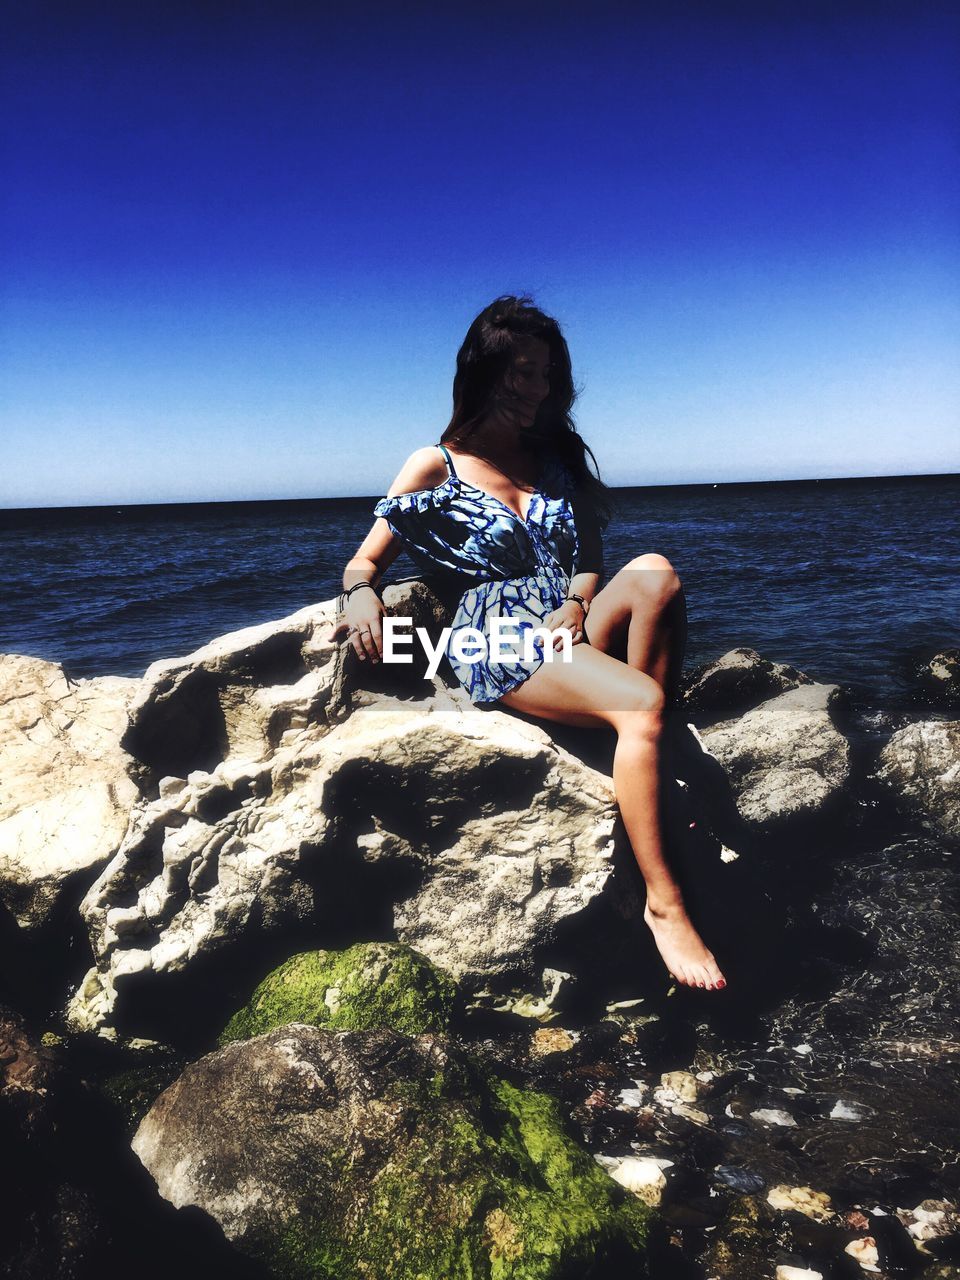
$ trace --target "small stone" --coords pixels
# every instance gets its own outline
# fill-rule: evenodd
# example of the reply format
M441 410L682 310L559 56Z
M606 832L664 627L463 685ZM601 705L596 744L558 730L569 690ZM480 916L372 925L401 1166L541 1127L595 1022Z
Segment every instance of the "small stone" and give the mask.
M750 1170L728 1165L720 1165L714 1171L714 1178L719 1182L744 1195L755 1195L763 1189L764 1181L760 1175Z
M845 1248L845 1252L856 1260L862 1269L874 1272L879 1272L879 1253L875 1239L871 1235L851 1241Z
M856 1231L867 1231L870 1227L870 1221L867 1215L858 1210L853 1210L844 1215L843 1221L845 1226Z
M620 1161L615 1168L609 1170L611 1177L628 1191L651 1207L659 1207L666 1185L666 1177L660 1165L656 1160L646 1157L627 1157Z
M796 1127L796 1121L788 1112L778 1109L760 1109L751 1113L752 1118L763 1123L783 1127Z
M911 1210L897 1209L896 1216L914 1240L921 1242L947 1235L955 1234L960 1228L960 1216L955 1205L947 1201L927 1199Z
M824 1222L832 1216L832 1204L830 1196L806 1186L792 1187L782 1184L772 1188L768 1193L767 1200L772 1207L784 1211L796 1211L816 1221Z
M620 1092L619 1098L621 1106L627 1109L631 1109L638 1108L643 1105L643 1096L647 1090L646 1086L636 1081L638 1087L625 1089Z
M841 1099L835 1103L829 1114L829 1119L852 1121L860 1121L868 1113L867 1109L856 1103L849 1103Z
M690 1072L679 1070L665 1073L661 1077L661 1089L672 1092L681 1102L695 1102L701 1091L696 1077Z
M778 1265L775 1272L775 1280L823 1280L823 1273L815 1270L787 1265Z
M571 1049L576 1043L575 1037L569 1032L559 1027L538 1027L531 1038L530 1051L531 1056L536 1058L557 1052L565 1052Z

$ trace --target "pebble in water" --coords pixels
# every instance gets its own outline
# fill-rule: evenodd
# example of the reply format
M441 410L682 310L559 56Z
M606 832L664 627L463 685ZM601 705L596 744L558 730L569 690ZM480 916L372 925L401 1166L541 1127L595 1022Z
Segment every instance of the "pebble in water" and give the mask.
M859 1121L870 1114L870 1109L860 1104L851 1103L839 1098L828 1115L831 1120Z
M879 1272L879 1253L875 1239L871 1235L851 1241L845 1248L845 1252L856 1260L863 1269L872 1272Z
M778 1109L763 1108L752 1112L751 1117L756 1120L766 1124L783 1127L796 1127L796 1121L788 1112Z
M922 1202L911 1210L897 1209L897 1217L914 1240L925 1241L960 1232L960 1215L956 1206L947 1201L929 1199Z
M687 1071L678 1070L665 1073L661 1076L661 1088L657 1091L658 1101L661 1093L665 1095L675 1095L669 1101L676 1099L683 1102L695 1102L699 1096L701 1087L695 1075ZM665 1096L662 1100L667 1100Z
M616 1182L649 1206L656 1207L660 1205L667 1181L661 1164L671 1164L649 1157L627 1157L622 1159L610 1158L599 1158L598 1160Z
M830 1196L806 1186L792 1187L785 1185L774 1186L768 1193L767 1201L774 1208L785 1211L794 1210L817 1221L827 1221L832 1215L832 1204Z
M717 1181L745 1195L752 1195L762 1191L764 1184L764 1180L760 1175L750 1170L736 1167L731 1165L720 1165L714 1171L714 1176Z

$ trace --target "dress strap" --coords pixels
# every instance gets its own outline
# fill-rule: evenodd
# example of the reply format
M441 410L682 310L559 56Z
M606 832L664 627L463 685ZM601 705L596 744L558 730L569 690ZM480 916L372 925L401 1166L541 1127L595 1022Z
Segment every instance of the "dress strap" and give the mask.
M442 443L438 443L436 447L438 447L443 455L447 466L449 475L456 478L457 477L457 473L453 465L451 457L447 449Z

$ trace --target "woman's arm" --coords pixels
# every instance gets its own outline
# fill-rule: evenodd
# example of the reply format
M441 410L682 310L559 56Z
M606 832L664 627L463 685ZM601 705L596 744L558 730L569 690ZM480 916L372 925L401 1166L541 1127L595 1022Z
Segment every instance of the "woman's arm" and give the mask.
M347 637L359 658L378 662L382 654L382 618L385 611L378 594L361 583L375 587L401 552L403 544L383 518L379 517L345 568L343 576L343 592L349 592L341 617L334 629L332 639ZM440 454L434 447L424 447L409 456L388 491L389 496L435 487L446 477L446 467Z
M578 643L583 640L583 627L591 601L599 588L603 570L603 549L601 524L594 505L587 496L577 492L571 499L579 546L576 561L576 572L569 584L566 601L543 621L551 630L563 626L571 631L573 642ZM553 647L559 647L561 641L557 637ZM580 597L582 604L573 597Z

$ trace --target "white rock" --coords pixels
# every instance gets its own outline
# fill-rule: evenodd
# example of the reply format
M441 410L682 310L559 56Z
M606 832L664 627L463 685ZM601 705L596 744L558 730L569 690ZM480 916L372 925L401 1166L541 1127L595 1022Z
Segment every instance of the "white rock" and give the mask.
M119 744L127 725L127 713L140 682L117 677L68 681L60 665L18 655L0 655L0 899L24 930L39 928L49 921L64 899L90 883L118 849L139 793L128 772L134 761Z
M642 1107L644 1097L648 1090L647 1086L641 1084L634 1088L628 1088L621 1091L619 1095L619 1099L621 1104L624 1109L632 1109Z
M787 1265L778 1265L775 1272L775 1280L823 1280L823 1274L819 1271Z
M867 1236L852 1241L845 1246L844 1252L854 1258L863 1269L872 1272L879 1272L879 1253L874 1237Z
M655 1207L661 1203L667 1180L665 1174L657 1161L647 1157L625 1157L608 1169L611 1177L627 1190L648 1205Z
M893 734L880 756L876 777L888 791L901 811L917 820L922 827L933 835L952 840L960 839L960 720L919 722L907 726Z
M751 1113L752 1118L765 1124L783 1127L796 1127L796 1121L788 1112L778 1109L760 1109Z
M278 623L225 637L193 656L152 667L135 711L136 731L155 754L188 753L176 734L188 725L192 697L230 721L218 762L205 771L182 757L167 775L183 782L138 808L115 857L91 886L82 905L96 962L70 1003L71 1021L83 1029L104 1029L136 1005L137 990L219 954L258 945L263 932L282 933L336 912L351 879L368 884L372 868L389 868L383 884L403 886L403 897L384 904L398 936L462 982L467 998L511 1001L513 1011L549 1021L571 975L543 965L558 930L590 916L613 874L613 836L617 812L611 781L558 746L544 729L499 712L479 712L460 690L423 682L417 701L381 693L356 695L350 716L333 716L335 663L312 631L330 623L330 610L318 606ZM323 655L322 665L290 685L257 690L253 682L279 644L283 653ZM505 998L502 992L519 974L526 985ZM305 725L290 736L291 717L300 715ZM324 888L328 878L336 884L327 909ZM146 961L124 956L147 945Z
M847 740L834 725L829 710L838 693L837 685L807 684L774 697L739 718L702 730L706 747L726 769L742 816L751 825L764 828L797 818L817 818L840 797L850 778L850 749Z
M829 1114L830 1119L849 1121L860 1121L866 1113L863 1107L855 1103L849 1103L841 1099L834 1104Z

